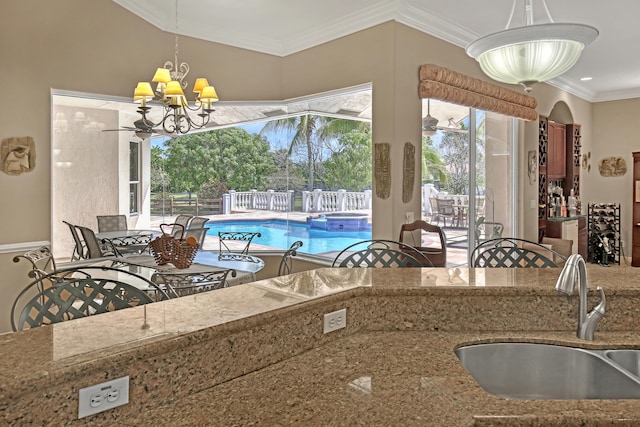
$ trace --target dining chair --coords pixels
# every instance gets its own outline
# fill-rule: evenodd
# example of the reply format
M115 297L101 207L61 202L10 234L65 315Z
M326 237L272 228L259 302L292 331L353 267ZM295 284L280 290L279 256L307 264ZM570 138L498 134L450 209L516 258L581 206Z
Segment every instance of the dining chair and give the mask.
M442 267L446 267L446 256L447 252L446 243L446 237L442 228L436 225L430 224L422 220L417 220L408 224L402 224L400 230L399 242L404 243L406 233L410 233L413 244L411 246L415 247L424 256L431 262L426 266ZM429 235L437 235L439 242L439 246L422 246L423 231ZM417 245L415 242L415 232L419 231L420 233Z
M197 241L200 249L203 249L206 236L209 228L188 228L185 232L183 238L186 239L189 237L194 237Z
M454 201L451 199L444 199L436 198L436 202L438 215L438 220L435 224L439 224L439 219L442 218L444 227L448 226L447 225L447 218L451 219L450 220L450 226L453 226L454 219L456 219L456 212L454 206Z
M120 254L111 243L103 244L98 240L93 230L87 227L75 225L75 227L79 230L84 242L86 249L86 259L107 257L108 256L122 256Z
M245 254L248 254L251 242L255 238L261 238L261 232L224 232L218 232L219 244L219 253L228 252L233 252Z
M292 257L296 256L299 248L303 246L303 241L295 241L285 252L282 257L279 267L278 272L278 276L286 275L292 273Z
M209 218L205 217L196 217L198 216L191 218L192 219L188 222L187 229L203 228L205 225L209 220Z
M381 239L373 239L354 243L345 248L336 256L331 267L358 267L381 268L396 268L415 267L432 266L429 260L417 249L409 245L399 242Z
M169 299L167 293L157 285L144 277L128 271L104 266L77 266L58 270L35 280L25 287L15 299L11 308L10 319L14 331L41 326L126 308L133 307L153 302L152 298L145 292L151 290L161 296L160 299ZM45 282L53 284L42 289Z
M128 230L127 218L125 215L97 215L98 232L117 231Z
M180 271L158 271L152 276L152 281L162 287L171 298L175 298L199 293L207 291L225 288L229 286L228 279L229 274L236 276L235 270L229 269L221 269L214 271L210 271L196 274L192 273L180 273Z
M503 238L491 239L481 243L473 250L470 256L470 266L477 268L537 268L558 267L558 262L563 262L567 259L549 247L530 241L522 239L509 237Z
M175 237L179 237L182 232L187 229L188 225L190 221L193 217L192 215L187 215L179 214L173 222L174 226L172 228L170 232L171 236Z
M13 262L18 263L22 259L27 260L30 264L31 269L28 273L28 276L33 279L37 279L51 273L56 270L56 265L55 260L48 246L42 246L41 248L28 251L20 255L18 255L13 258Z
M87 258L87 250L83 240L80 236L79 232L75 225L63 220L62 222L66 224L69 228L74 242L74 249L71 257L71 261L75 261Z

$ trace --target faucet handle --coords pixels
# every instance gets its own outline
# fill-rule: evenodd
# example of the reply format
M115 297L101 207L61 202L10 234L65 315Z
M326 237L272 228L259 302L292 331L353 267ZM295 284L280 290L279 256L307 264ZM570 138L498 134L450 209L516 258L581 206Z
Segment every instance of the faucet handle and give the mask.
M606 299L605 295L604 290L601 286L598 286L597 289L599 292L601 299L601 301L596 305L592 311L593 312L597 312L604 316L606 309L605 307L606 303Z

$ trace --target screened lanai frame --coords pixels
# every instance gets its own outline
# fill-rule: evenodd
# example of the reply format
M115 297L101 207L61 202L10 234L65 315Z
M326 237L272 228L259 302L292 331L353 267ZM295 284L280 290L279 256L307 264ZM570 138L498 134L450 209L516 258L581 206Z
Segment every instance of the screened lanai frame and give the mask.
M65 228L59 226L63 219L79 224L91 226L96 214L87 213L87 206L96 207L96 210L129 214L130 198L130 165L128 161L130 141L138 142L140 149L139 213L129 218L131 228L150 228L150 175L149 164L151 143L149 139L143 140L134 137L132 132L100 132L104 129L116 129L123 125L131 125L138 117L135 104L127 99L66 91L52 90L52 245L56 254L66 254L72 245ZM371 83L285 101L270 102L220 102L216 104L216 128L230 127L240 123L246 124L305 114L313 114L371 122ZM117 193L106 197L103 191L92 191L92 179L70 178L69 172L83 167L83 174L107 183ZM105 168L92 169L89 164L105 164L108 159L118 166L114 172ZM84 149L92 156L89 161L73 158ZM69 147L60 141L68 141L71 133L75 134L73 147ZM82 208L72 208L74 201L82 202ZM88 194L96 195L94 200ZM287 247L293 242L286 241Z

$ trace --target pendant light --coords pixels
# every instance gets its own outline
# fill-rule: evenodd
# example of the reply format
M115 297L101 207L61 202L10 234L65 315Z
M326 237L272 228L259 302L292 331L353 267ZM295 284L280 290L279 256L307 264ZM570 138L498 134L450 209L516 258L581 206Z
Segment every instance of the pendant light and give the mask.
M573 67L579 58L584 47L595 40L599 33L597 29L588 25L569 23L554 23L545 0L541 0L549 22L541 24L534 24L532 0L524 0L524 25L520 27L510 28L517 0L514 1L509 20L505 30L485 36L469 44L466 49L467 54L477 60L484 73L494 80L505 83L523 85L525 92L530 92L534 83L550 80L561 75Z

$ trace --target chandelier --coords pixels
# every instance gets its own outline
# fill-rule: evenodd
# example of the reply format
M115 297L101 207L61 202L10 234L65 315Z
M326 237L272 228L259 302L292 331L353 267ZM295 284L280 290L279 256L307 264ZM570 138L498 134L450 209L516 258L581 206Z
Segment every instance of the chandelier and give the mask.
M190 106L183 91L188 84L185 78L189 71L189 65L185 62L179 63L178 58L178 1L175 0L175 51L174 62L166 61L163 67L156 70L152 80L156 85L155 95L149 82L139 82L135 88L133 100L141 105L137 110L143 117L135 123L142 123L143 131L162 126L163 130L170 134L185 134L194 129L201 129L209 123L213 103L219 101L214 86L210 86L206 78L197 78L194 84L193 91L196 95L195 104ZM151 108L147 103L155 99L159 101L164 110L162 119L156 124L146 116Z
M549 23L534 24L532 0L524 0L524 25L520 27L510 28L516 6L516 0L514 1L510 16L505 30L485 36L469 44L466 49L467 54L477 60L483 72L493 79L505 83L523 85L525 92L530 92L534 83L549 80L559 76L566 72L577 62L584 47L596 39L599 33L597 29L589 25L566 23L554 23L545 0L541 0L545 10Z

